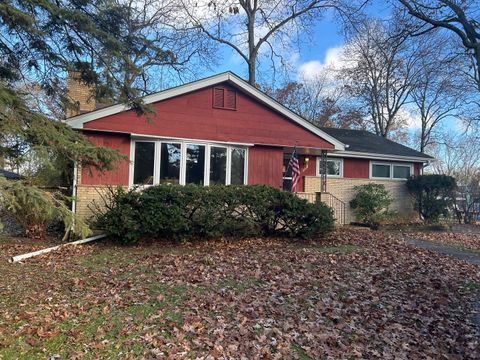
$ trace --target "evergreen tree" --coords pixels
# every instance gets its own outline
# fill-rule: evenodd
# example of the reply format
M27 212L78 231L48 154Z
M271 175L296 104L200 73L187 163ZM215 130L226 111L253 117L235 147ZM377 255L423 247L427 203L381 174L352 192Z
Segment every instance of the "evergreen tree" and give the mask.
M138 112L142 114L150 110L137 99L149 89L138 87L139 80L146 81L151 58L157 59L156 65L180 66L181 56L186 56L185 46L178 56L172 49L161 47L173 44L167 42L161 43L162 33L154 31L153 20L139 15L148 11L142 6L133 6L134 2L110 0L5 0L0 3L0 166L4 165L6 159L18 169L24 170L26 159L35 164L34 174L40 171L43 175L23 183L27 189L46 181L45 173L62 172L58 167L60 163L67 167L74 163L104 169L112 168L123 157L114 150L97 147L79 132L72 129L59 119L66 109L74 107L67 95L65 81L68 73L73 71L79 76L82 82L98 90L92 95L110 102L125 102ZM11 198L13 188L0 182L0 197ZM155 24L160 30L158 17Z

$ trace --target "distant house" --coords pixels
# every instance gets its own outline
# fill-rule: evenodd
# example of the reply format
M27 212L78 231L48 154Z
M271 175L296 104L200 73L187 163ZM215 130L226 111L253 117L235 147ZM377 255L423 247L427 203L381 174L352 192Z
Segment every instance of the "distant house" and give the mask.
M130 158L112 171L100 172L90 169L78 169L75 181L77 198L76 211L83 216L90 215L89 206L109 185L129 187L162 184L267 184L285 190L290 189L291 175L287 165L294 146L298 149L301 174L298 195L307 199L325 201L334 208L340 223L354 221L354 215L347 204L354 195L354 186L372 182L384 184L395 199L394 209L405 213L412 212L412 204L405 185L406 178L420 173L432 157L365 131L318 128L230 72L227 72L143 97L143 102L152 105L155 113L150 115L151 121L137 115L123 103L95 110L95 104L85 104L85 90L72 88L70 94L81 94L79 102L84 112L66 120L70 126L81 131L98 145L116 149ZM76 82L69 85L79 87L80 83Z
M19 174L9 171L5 170L0 168L0 176L2 176L10 180L17 180L21 179L21 176Z

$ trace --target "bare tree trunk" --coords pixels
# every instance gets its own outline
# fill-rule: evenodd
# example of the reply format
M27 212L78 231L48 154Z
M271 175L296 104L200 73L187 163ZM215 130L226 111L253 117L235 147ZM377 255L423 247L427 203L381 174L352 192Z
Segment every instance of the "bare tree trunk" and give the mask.
M256 86L256 73L258 64L258 55L261 47L265 45L270 48L271 58L278 57L282 59L282 54L277 53L276 46L272 39L280 39L285 43L298 43L296 37L301 33L301 40L306 39L305 34L311 32L314 24L326 9L334 9L344 14L362 6L364 2L355 0L344 1L316 0L272 0L268 1L252 0L240 0L233 2L211 1L201 6L197 0L181 0L182 8L194 27L201 30L208 38L218 43L229 47L239 55L244 60L248 67L248 82L252 85ZM260 28L267 31L261 37L255 36L255 28ZM212 21L211 14L215 15L216 21ZM292 30L286 29L290 25ZM248 48L245 50L245 41ZM272 61L274 69L276 64Z
M255 86L256 80L256 70L257 52L255 44L255 20L257 0L253 0L255 1L252 7L252 1L248 0L245 3L241 2L247 14L247 20L248 42L248 48L249 54L247 63L248 65L248 80L249 84Z

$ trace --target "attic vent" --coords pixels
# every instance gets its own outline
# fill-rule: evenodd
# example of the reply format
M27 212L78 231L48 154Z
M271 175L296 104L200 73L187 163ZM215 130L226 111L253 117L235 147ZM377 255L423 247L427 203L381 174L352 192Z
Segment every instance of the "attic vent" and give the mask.
M213 106L216 107L223 108L224 106L224 89L220 88L214 88L214 93Z
M231 109L236 109L236 92L233 90L227 90L226 92L225 103L225 107Z
M230 89L215 87L213 90L213 107L215 108L235 110L236 108L236 91Z

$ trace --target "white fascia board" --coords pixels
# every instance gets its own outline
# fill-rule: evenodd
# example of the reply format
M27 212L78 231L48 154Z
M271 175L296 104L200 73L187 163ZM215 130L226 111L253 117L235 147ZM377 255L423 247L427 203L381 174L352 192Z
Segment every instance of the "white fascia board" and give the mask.
M214 144L225 145L235 146L250 147L256 145L252 143L232 142L228 142L215 140L203 139L184 138L164 136L152 135L145 134L131 133L132 139L139 140L143 139L146 140L150 139L155 140L174 141L185 142Z
M332 153L327 156L338 157L362 158L374 159L378 160L401 161L420 162L424 163L428 163L436 159L421 157L415 157L405 156L386 154L368 153L364 152L344 151L340 151Z
M321 138L334 145L334 150L343 150L347 147L338 140L324 132L309 122L285 107L235 75L230 72L224 73L173 88L143 97L143 103L149 104L164 100L217 84L222 82L229 81L244 91L260 101ZM124 104L118 104L67 119L66 123L73 128L78 129L82 129L84 123L112 115L132 109Z

